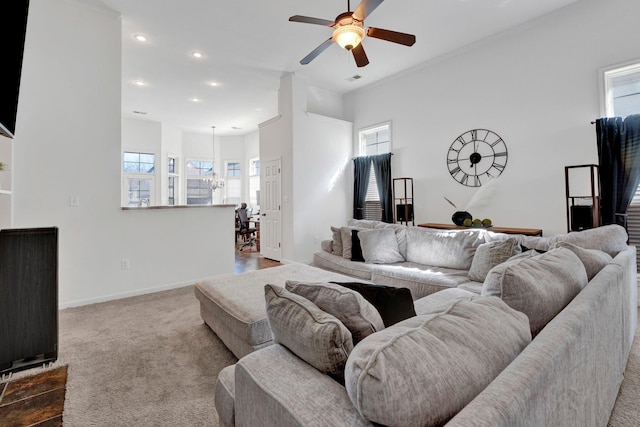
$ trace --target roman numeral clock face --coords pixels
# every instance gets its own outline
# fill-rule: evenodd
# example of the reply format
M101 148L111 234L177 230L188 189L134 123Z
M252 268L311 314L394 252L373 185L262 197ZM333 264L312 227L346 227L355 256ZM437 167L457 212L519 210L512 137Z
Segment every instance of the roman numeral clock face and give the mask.
M447 158L447 167L452 177L461 184L472 187L479 187L491 179L499 176L503 171L507 163L507 148L505 143L499 135L487 129L474 129L464 133L454 140L448 151Z

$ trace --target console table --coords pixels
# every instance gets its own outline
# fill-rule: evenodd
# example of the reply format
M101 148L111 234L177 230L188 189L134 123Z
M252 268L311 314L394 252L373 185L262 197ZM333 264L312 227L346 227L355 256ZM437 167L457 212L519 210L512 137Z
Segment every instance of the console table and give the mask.
M487 229L493 232L496 232L510 234L520 234L530 236L542 236L542 229L521 228L507 227L491 227ZM452 229L468 229L473 227L458 226L453 224L435 223L424 223L417 225L420 227L451 230Z

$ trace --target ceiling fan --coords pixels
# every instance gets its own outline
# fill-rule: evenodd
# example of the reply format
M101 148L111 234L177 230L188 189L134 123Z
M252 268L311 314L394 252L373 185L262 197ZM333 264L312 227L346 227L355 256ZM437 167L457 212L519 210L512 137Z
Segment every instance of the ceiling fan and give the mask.
M318 18L295 15L290 17L288 21L321 25L334 28L332 37L321 44L299 62L304 65L309 63L316 57L330 46L334 41L347 50L351 51L358 67L366 66L369 62L361 42L365 36L376 38L412 47L416 40L414 35L394 31L371 27L364 29L364 19L384 1L382 0L362 0L354 12L350 11L350 1L347 0L348 11L338 15L334 21Z

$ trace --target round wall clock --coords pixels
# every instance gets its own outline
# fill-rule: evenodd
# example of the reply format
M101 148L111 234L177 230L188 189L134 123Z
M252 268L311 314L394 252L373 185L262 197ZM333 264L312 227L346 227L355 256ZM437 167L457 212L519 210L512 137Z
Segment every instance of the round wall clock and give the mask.
M479 187L491 179L499 176L503 171L506 165L508 156L506 144L501 137L491 130L483 129L474 129L466 132L455 139L448 150L447 159L447 167L452 177L461 184L472 187Z

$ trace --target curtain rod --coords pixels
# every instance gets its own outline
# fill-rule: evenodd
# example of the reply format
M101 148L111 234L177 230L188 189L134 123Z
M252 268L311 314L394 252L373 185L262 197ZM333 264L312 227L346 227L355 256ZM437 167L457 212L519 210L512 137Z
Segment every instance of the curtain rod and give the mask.
M355 156L351 158L353 159L352 160L359 157L368 157L366 156ZM387 154L394 155L394 153L390 152L391 153L385 153L379 155ZM369 155L372 156L377 156L375 155Z

